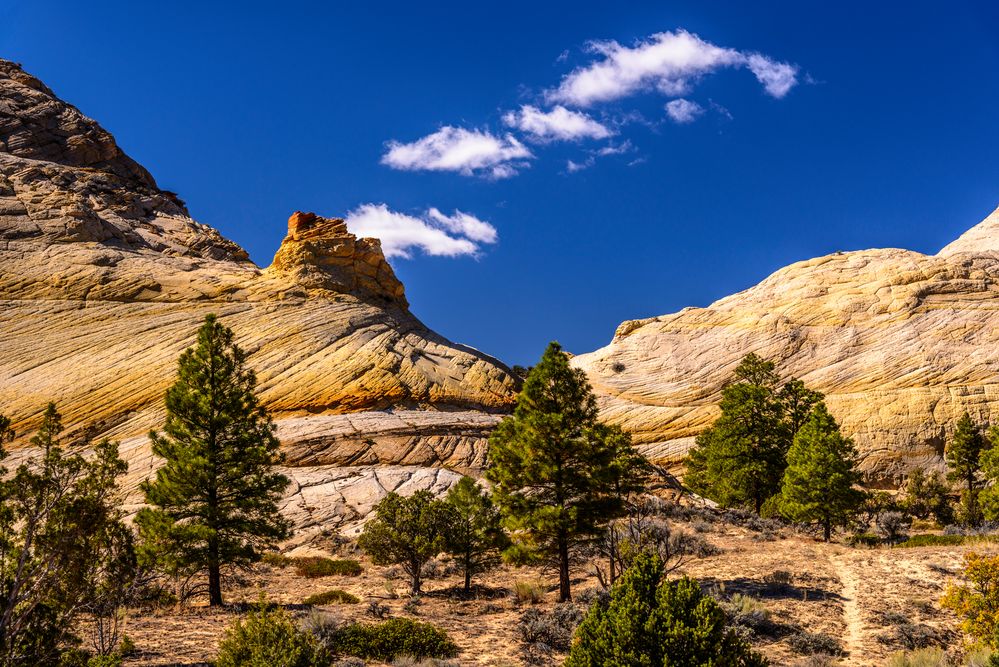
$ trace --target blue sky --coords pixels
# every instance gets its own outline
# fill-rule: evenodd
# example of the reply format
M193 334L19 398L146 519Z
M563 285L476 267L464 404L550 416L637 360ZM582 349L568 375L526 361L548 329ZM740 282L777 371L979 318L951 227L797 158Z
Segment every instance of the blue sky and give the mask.
M893 246L933 253L999 206L999 7L994 3L863 3L627 2L379 3L45 2L0 0L0 56L15 60L116 135L121 147L152 171L161 187L179 192L195 217L243 245L261 266L269 263L294 209L341 216L354 213L354 224L392 234L395 265L416 315L435 330L512 363L531 364L552 338L577 354L605 345L620 321L667 313L745 289L787 263L838 250Z

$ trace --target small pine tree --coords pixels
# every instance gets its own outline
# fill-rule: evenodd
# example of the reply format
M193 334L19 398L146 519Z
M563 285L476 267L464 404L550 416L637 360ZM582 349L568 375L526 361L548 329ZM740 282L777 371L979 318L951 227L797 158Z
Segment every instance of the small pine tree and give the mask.
M965 525L977 525L981 520L978 499L977 479L982 467L982 454L987 450L987 441L980 428L966 411L957 423L953 437L946 450L945 456L948 467L948 479L961 483L963 487L961 514Z
M499 563L501 551L509 546L509 539L501 525L501 516L488 494L471 478L463 477L448 493L446 501L453 511L453 523L448 532L446 549L457 561L464 571L464 590L467 595L471 588L471 579L474 575L487 571Z
M923 469L915 469L909 475L905 489L904 509L917 518L924 519L932 516L935 521L942 526L952 524L954 517L954 510L949 496L950 490L939 470L927 474Z
M863 492L853 487L860 482L860 475L856 468L857 451L852 441L842 435L836 422L822 402L813 409L811 416L798 432L788 454L788 465L783 478L778 504L781 513L791 520L801 522L818 522L822 528L825 541L829 541L833 527L847 523L863 501Z
M569 571L571 552L575 546L600 534L604 525L624 511L623 500L616 490L628 473L618 462L633 456L630 440L620 429L599 424L595 399L583 371L572 368L558 343L552 342L526 380L513 415L503 420L490 437L489 464L485 475L494 485L494 500L503 512L505 526L511 530L514 545L507 553L512 560L527 561L552 558L558 563L560 601L571 600Z
M674 583L665 579L662 562L655 555L647 553L638 557L613 587L608 604L594 603L579 629L564 667L665 667L669 665L752 667L762 667L768 664L766 660L752 651L733 629L726 627L726 615L717 602L702 593L697 583L686 577Z
M104 440L93 448L93 457L66 453L60 441L61 418L54 404L47 405L40 428L31 442L40 451L11 474L0 466L0 591L0 665L56 665L67 656L67 648L80 642L75 633L84 612L100 613L93 605L113 587L128 587L134 575L132 533L125 522L118 482L128 467L119 457L116 443ZM12 436L7 418L0 416L0 445ZM0 446L0 459L5 455Z
M423 569L427 562L444 551L455 522L454 512L448 504L436 499L428 490L419 490L407 498L391 491L374 509L375 517L366 523L358 541L359 547L368 554L376 565L400 565L411 578L411 594L418 595L421 591Z
M810 390L800 381L793 379L781 386L774 364L750 352L734 371L733 381L723 389L720 416L711 427L699 434L686 462L685 483L694 491L727 506L750 505L759 514L765 502L779 491L781 479L786 465L786 456L795 435L814 405L823 398L820 393Z
M185 351L179 359L177 380L166 393L166 420L162 432L151 432L152 451L165 461L153 480L142 485L148 505L135 517L143 543L141 552L145 560L175 573L207 571L210 605L222 605L221 572L224 566L242 567L260 559L262 552L289 535L289 525L278 512L277 502L290 481L273 469L282 459L271 419L254 394L256 375L246 366L244 353L233 341L233 332L209 314L197 334L197 345Z

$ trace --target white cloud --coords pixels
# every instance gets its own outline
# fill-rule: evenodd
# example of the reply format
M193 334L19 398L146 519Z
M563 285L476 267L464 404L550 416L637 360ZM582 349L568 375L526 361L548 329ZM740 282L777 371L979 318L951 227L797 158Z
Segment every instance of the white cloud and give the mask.
M697 103L683 98L679 98L671 101L665 105L665 109L670 118L675 122L679 124L685 124L693 122L696 118L704 112L703 107Z
M601 148L596 151L596 155L603 156L618 155L630 152L634 150L634 147L630 140L626 140L618 144L610 144Z
M754 53L747 56L747 66L770 95L778 99L784 97L797 82L797 76L798 68L792 64L777 62L758 53Z
M603 57L599 60L575 70L564 77L557 88L547 91L546 96L549 101L585 107L600 102L612 101L642 91L655 89L671 97L688 94L697 78L725 67L748 67L763 85L767 93L775 97L783 97L796 82L797 67L786 63L779 63L757 53L747 54L734 49L719 47L683 30L658 33L632 47L626 47L615 41L592 42L589 46L590 51Z
M567 160L566 168L568 173L575 173L590 168L595 164L595 160L593 156L590 156L581 162L577 162L571 159Z
M433 207L428 210L427 215L430 219L442 227L450 231L464 236L473 241L488 243L495 243L498 237L496 228L472 215L456 210L452 216L445 215L438 209Z
M348 230L360 237L374 237L380 239L386 258L396 257L411 258L414 250L420 250L429 255L453 257L479 254L480 243L496 243L498 236L496 230L492 225L473 216L456 210L451 217L433 207L419 217L390 210L387 205L367 203L360 206L346 215Z
M464 175L485 175L494 178L506 178L516 174L518 169L526 166L525 160L533 158L531 151L510 134L500 137L486 131L445 126L436 132L411 143L388 142L388 150L382 158L382 163L396 169L405 170L455 171Z
M503 121L507 126L516 128L538 141L544 142L558 140L565 141L583 139L606 139L614 133L608 128L585 113L570 110L558 104L549 111L543 111L532 105L522 105L519 111L510 111L503 115Z

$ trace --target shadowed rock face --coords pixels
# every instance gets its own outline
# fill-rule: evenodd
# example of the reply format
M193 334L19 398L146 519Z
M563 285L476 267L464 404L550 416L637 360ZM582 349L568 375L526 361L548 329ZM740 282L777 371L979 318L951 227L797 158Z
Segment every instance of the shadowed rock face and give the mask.
M345 479L368 494L393 485L374 483L376 466L396 466L393 480L430 487L459 476L429 469L447 466L472 471L483 463L486 432L513 405L516 380L493 358L435 335L408 311L403 287L386 261L377 239L357 239L342 221L296 211L271 267L259 269L238 245L190 218L181 200L159 188L149 173L123 153L111 135L12 63L0 60L0 350L0 412L12 417L18 437L15 448L25 444L47 401L55 400L68 428L66 438L77 441L106 436L122 439L131 464L129 489L155 467L144 434L163 422L163 394L175 376L178 355L194 342L195 331L206 314L215 312L235 333L258 377L258 392L277 422L299 494L307 488L315 498ZM356 497L345 502L352 507L368 507ZM330 472L342 466L358 466L354 472ZM290 496L287 508L303 506ZM297 510L296 523L309 513Z
M687 308L674 314L622 323L609 346L574 358L573 363L586 371L600 399L601 415L631 431L647 453L661 462L677 466L696 435L716 418L720 391L743 356L751 351L776 362L781 372L825 393L830 410L859 447L864 471L873 482L896 483L913 467L942 466L941 453L957 419L966 410L981 422L999 423L999 210L933 257L897 248L839 253L789 265L749 290L724 298L705 308Z

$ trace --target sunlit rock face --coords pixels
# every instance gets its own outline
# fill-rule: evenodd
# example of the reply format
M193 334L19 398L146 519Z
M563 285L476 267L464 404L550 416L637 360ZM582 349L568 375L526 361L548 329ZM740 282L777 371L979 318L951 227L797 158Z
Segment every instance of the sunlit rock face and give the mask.
M781 269L756 286L702 308L687 308L674 314L622 323L608 346L574 358L573 363L586 371L599 397L602 416L632 432L647 454L676 468L696 435L715 419L721 389L743 356L751 351L776 362L782 375L798 377L824 394L831 411L859 447L865 472L874 483L894 484L915 467L940 466L943 449L957 419L966 410L980 422L999 423L999 215L999 210L934 256L890 248L839 253L796 263Z
M296 211L288 221L287 234L270 267L261 270L237 244L192 219L180 198L159 188L151 175L121 151L112 136L15 64L0 60L0 350L0 413L12 416L18 437L13 448L24 446L47 401L56 401L72 443L107 436L126 440L131 463L130 488L153 467L144 433L163 422L163 394L173 379L179 354L194 342L194 333L206 314L215 312L234 332L258 378L259 395L274 417L295 478L359 480L353 472L330 473L335 467L405 466L399 474L426 488L443 483L440 466L466 472L482 466L487 430L513 405L516 381L496 359L436 335L409 312L403 287L386 261L377 239L355 238L341 220ZM337 486L335 481L295 485L296 493L318 494ZM284 221L275 221L275 235L284 233ZM391 487L391 483L365 485L366 490Z

